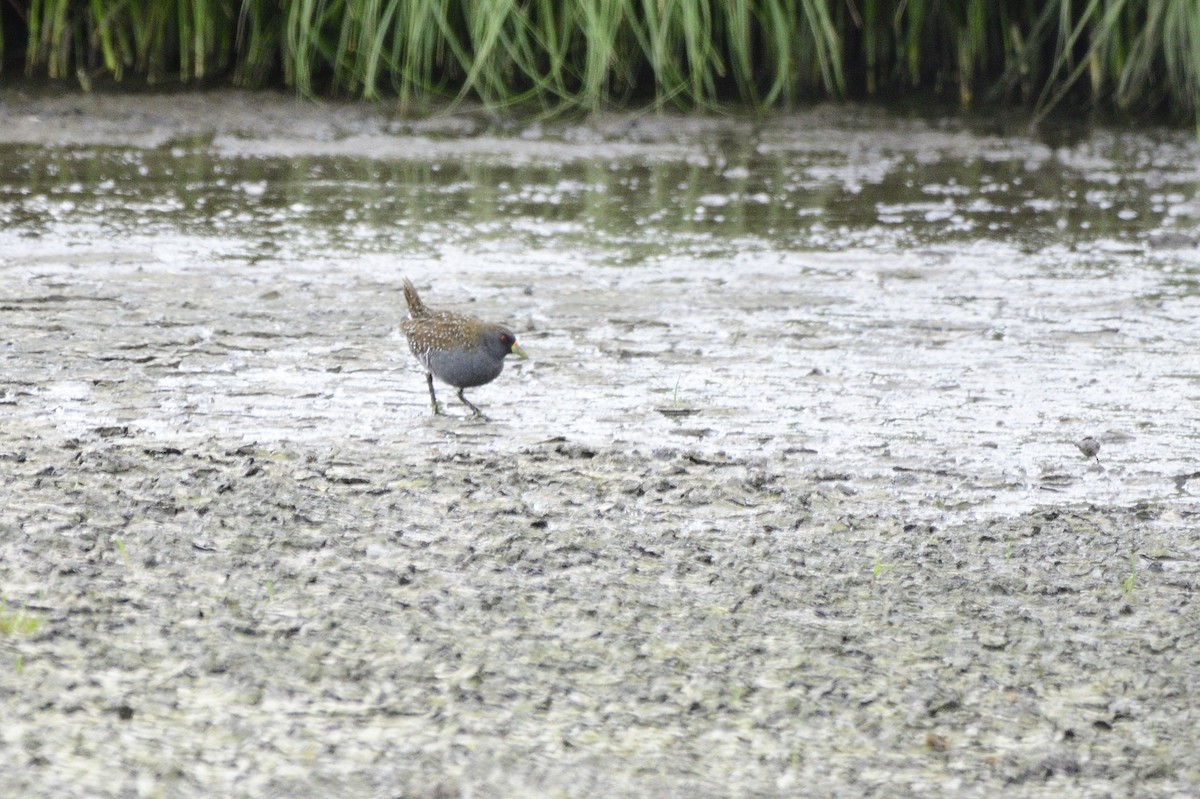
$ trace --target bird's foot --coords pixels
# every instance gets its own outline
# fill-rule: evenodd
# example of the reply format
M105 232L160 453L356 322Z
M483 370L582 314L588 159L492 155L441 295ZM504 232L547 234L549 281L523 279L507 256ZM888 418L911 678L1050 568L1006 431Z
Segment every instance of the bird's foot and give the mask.
M463 389L459 389L457 392L458 399L472 411L472 417L485 421L490 421L490 419L482 413L480 409L464 397Z

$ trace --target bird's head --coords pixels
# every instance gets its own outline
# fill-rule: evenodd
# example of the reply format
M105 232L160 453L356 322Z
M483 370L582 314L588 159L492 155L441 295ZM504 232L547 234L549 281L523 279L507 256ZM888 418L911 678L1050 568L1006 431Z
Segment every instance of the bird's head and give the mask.
M512 354L523 360L528 357L524 350L520 347L514 334L506 328L497 327L484 333L487 349L497 357L502 358Z

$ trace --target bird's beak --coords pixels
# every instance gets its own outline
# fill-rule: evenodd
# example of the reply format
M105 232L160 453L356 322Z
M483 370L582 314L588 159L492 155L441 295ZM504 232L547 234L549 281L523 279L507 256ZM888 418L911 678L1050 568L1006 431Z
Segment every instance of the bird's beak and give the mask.
M517 356L521 359L527 359L528 357L525 351L520 346L518 343L514 342L511 349L511 353Z

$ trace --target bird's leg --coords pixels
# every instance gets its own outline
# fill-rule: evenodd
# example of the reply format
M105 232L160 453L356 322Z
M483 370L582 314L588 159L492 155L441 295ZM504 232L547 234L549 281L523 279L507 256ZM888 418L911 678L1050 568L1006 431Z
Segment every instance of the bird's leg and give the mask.
M428 385L432 408L435 415L442 415L442 410L436 397L433 382L433 377L432 373L427 373L427 383Z
M473 413L473 416L485 419L487 418L475 405L465 398L463 393L464 389L460 387L457 392L457 396L460 400L463 403L471 409Z

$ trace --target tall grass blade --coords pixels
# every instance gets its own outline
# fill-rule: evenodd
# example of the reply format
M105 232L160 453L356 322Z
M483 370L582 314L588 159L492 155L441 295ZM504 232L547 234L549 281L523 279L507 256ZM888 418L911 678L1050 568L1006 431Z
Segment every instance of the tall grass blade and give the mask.
M25 72L54 79L188 81L218 78L245 87L280 81L303 95L348 94L374 100L394 96L403 111L439 96L453 100L475 98L494 108L533 102L547 112L650 100L656 106L706 107L732 101L760 107L792 104L804 97L895 96L914 91L956 95L964 106L985 95L989 100L1032 104L1038 119L1066 100L1135 113L1164 110L1190 120L1200 113L1200 0L672 0L25 0L11 0L0 20L0 68L23 56Z

